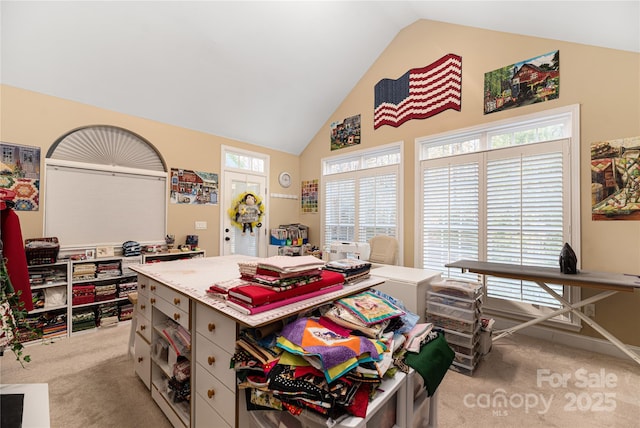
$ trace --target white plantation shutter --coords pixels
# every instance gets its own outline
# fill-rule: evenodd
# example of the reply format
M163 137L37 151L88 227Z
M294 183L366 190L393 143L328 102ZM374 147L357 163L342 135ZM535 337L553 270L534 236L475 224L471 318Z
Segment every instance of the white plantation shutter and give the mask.
M325 188L324 202L325 234L325 242L340 241L354 241L355 237L355 212L356 190L356 182L355 178L348 178L344 179L336 179L326 183Z
M472 155L433 162L434 166L423 169L423 226L423 265L424 269L443 270L444 264L461 259L478 260L479 230L479 167L476 155ZM462 278L475 278L461 274L457 271L450 271L450 275Z
M492 125L484 125L417 141L421 172L421 222L423 231L419 256L422 260L422 267L442 271L444 276L476 280L481 276L445 268L447 263L463 259L558 268L559 253L566 241L579 250L579 158L573 154L579 153L579 108L573 106L546 113L530 115L516 120L499 121ZM485 308L506 314L524 316L540 315L561 305L535 283L486 276L487 292ZM579 288L550 284L551 288L570 302L581 300ZM570 315L560 315L552 320L577 325L580 320Z
M361 178L359 181L359 232L358 236L360 241L367 241L375 235L386 235L396 237L397 221L398 180L397 173L389 173L391 174L378 175Z
M512 148L488 153L487 172L487 217L486 260L492 262L557 267L559 254L564 242L564 202L563 148L568 148L568 140L553 142ZM558 302L538 286L528 281L519 281L489 276L487 280L487 296L553 307L559 306ZM562 295L564 286L552 285L553 289Z
M323 159L323 178L322 182L323 208L323 244L327 245L335 241L350 242L366 242L375 235L388 235L396 238L400 236L399 208L401 203L400 181L401 161L401 143L395 143L374 149L352 152L346 155Z

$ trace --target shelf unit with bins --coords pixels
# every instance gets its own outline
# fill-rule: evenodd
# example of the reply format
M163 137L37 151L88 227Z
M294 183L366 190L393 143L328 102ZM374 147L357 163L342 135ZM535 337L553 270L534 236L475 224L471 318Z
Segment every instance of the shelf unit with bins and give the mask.
M35 304L34 309L28 313L26 321L32 328L42 329L44 339L51 339L59 337L66 337L68 333L68 289L69 285L68 276L68 262L57 262L56 263L28 266L29 278L32 294ZM28 342L36 338L25 332L24 336L19 339L23 342Z
M123 270L123 257L114 257L85 260L72 260L69 264L69 275L70 281L69 294L71 301L69 326L71 334L83 331L114 324L120 321L131 319L133 312L133 308L128 298L128 293L137 290L137 275L131 271Z

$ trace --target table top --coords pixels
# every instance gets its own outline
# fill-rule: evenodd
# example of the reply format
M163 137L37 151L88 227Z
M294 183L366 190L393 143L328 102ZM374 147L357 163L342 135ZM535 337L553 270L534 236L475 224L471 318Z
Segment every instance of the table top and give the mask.
M251 327L260 327L284 319L301 311L315 307L370 288L383 283L385 279L372 276L365 280L352 284L345 284L341 290L336 291L280 307L276 309L252 315L246 315L230 307L221 299L210 296L206 291L214 282L239 278L238 262L245 261L258 260L258 258L238 255L230 255L169 261L165 262L130 266L131 270L155 280L199 302L219 311L239 323Z
M640 287L640 276L633 274L598 272L581 270L575 274L565 274L560 272L560 268L545 267L465 260L460 260L455 262L447 264L446 267L453 268L459 268L465 271L487 275L540 282L582 287L631 292Z

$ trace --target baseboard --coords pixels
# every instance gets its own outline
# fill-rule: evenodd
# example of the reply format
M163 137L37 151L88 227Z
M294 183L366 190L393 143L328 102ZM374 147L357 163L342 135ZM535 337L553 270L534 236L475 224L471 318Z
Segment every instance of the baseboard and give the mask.
M597 338L581 335L537 325L534 325L523 329L513 334L520 334L536 338L550 341L550 342L569 346L575 348L597 353L614 357L628 359L627 355L606 339ZM520 323L507 319L494 317L495 321L494 330L501 330L511 328ZM640 346L625 345L632 351L640 356Z

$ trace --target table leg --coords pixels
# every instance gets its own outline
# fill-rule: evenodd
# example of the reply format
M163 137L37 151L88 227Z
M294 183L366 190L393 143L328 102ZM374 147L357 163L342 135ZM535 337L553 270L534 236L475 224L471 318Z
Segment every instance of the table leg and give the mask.
M564 304L564 307L534 319L499 332L493 339L494 341L522 329L539 323L586 305L591 304L617 293L617 291L607 291L573 304ZM554 291L549 288L548 293L549 290ZM543 289L547 286L543 287Z
M628 348L624 343L619 340L605 329L598 324L593 320L585 315L580 311L576 310L578 304L583 307L582 301L573 305L572 305L562 297L545 284L541 282L536 282L551 295L566 306L577 316L588 325L599 333L617 347L623 352L639 364L640 364L640 356L639 356ZM605 292L593 297L599 296L607 292Z

